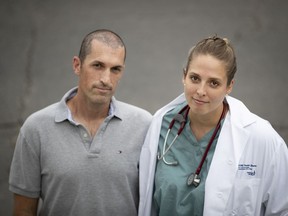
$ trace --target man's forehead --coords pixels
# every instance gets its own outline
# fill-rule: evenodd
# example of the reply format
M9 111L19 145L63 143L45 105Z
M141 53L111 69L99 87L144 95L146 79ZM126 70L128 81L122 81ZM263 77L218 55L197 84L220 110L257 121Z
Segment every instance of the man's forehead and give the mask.
M115 66L119 66L124 67L125 62L124 57L125 59L125 50L122 48L112 48L101 42L97 41L94 42L96 43L92 43L92 45L91 49L89 53L86 57L87 60L100 63L104 65L108 64L112 64Z
M111 46L108 44L101 42L103 41L93 40L91 43L91 45L90 52L101 51L101 50L112 54L115 53L121 53L123 52L125 56L125 51L124 47L119 46L115 47Z
M114 49L123 48L124 50L124 47L122 43L120 43L122 42L116 39L118 38L110 37L104 37L103 35L99 35L99 37L96 36L91 42L92 43L101 43L105 45Z

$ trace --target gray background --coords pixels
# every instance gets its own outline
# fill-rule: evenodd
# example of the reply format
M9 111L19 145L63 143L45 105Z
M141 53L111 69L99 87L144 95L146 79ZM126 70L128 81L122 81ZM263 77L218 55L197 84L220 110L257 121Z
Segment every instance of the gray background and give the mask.
M286 69L288 50L287 29L288 25L287 0L219 0L215 1L179 0L147 0L135 1L121 0L117 1L75 0L51 1L31 0L20 1L14 0L0 0L0 47L1 51L0 64L0 201L0 215L11 215L12 196L8 189L8 182L9 169L16 139L20 127L29 114L59 100L66 91L77 84L77 78L72 69L72 57L77 54L83 37L90 31L100 28L108 28L117 32L122 36L128 49L125 74L121 82L116 96L119 99L144 108L152 113L182 92L182 86L181 81L182 71L189 48L202 38L216 34L223 37L228 37L234 45L238 58L238 71L236 75L236 82L232 95L242 100L251 110L269 121L284 139L288 142L288 96L287 92L288 74Z

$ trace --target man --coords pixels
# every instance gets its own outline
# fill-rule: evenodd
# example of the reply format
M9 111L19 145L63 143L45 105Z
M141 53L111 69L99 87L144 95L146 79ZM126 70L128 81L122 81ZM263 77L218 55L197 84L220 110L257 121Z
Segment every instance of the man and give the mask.
M137 215L138 203L138 161L141 147L151 119L151 114L141 109L116 100L113 96L119 81L123 74L126 52L125 46L121 38L113 32L108 30L96 30L85 37L82 43L79 56L73 58L73 67L76 74L79 78L78 87L71 90L65 94L61 101L31 115L21 128L17 142L11 167L9 183L10 190L14 193L14 215L45 215L79 215L83 216L96 215L107 215L128 216Z

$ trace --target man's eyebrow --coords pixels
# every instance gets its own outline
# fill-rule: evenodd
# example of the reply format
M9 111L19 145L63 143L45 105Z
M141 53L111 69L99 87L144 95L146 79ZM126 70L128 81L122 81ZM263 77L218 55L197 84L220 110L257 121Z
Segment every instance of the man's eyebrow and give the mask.
M124 66L122 65L116 65L112 67L117 68L115 67L119 68L124 68Z
M90 63L94 64L97 63L103 65L104 65L104 63L98 60L94 60Z

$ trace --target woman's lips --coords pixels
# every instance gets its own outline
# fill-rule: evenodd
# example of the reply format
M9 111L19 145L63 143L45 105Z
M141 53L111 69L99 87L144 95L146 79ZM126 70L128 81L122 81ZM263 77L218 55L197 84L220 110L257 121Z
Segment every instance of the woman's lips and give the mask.
M194 102L197 104L202 105L208 103L208 102L201 100L193 98Z

